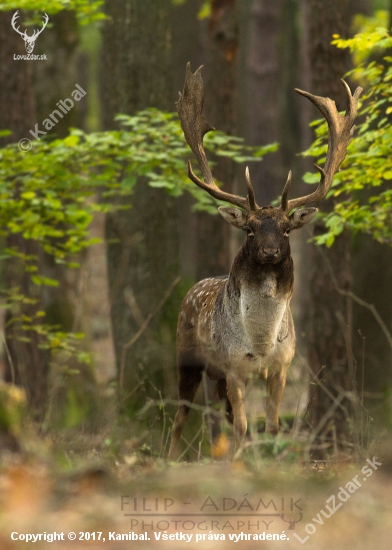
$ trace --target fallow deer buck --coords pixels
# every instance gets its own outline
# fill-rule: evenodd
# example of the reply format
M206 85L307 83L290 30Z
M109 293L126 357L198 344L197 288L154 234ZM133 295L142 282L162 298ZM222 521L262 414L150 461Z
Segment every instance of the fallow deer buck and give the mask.
M186 140L197 159L204 181L195 175L188 160L188 174L191 180L215 198L236 206L219 207L219 212L225 220L246 233L246 239L235 257L228 276L207 278L191 288L181 305L178 324L177 347L179 378L179 405L172 428L169 461L177 458L177 447L204 370L210 379L217 381L216 392L219 398L226 401L228 420L233 423L236 447L240 446L247 429L244 401L245 388L250 377L259 376L267 381L266 418L266 432L277 435L279 428L279 408L286 380L286 374L295 353L295 334L290 305L293 289L293 263L290 251L289 233L309 223L319 210L307 204L318 202L325 197L331 186L333 178L345 157L347 148L353 133L360 88L352 95L348 85L342 81L347 93L347 109L345 115L339 115L334 101L297 89L298 93L308 98L320 111L328 124L328 150L324 167L316 166L321 175L317 189L310 194L296 199L287 199L291 183L291 171L284 187L280 207L258 207L248 172L246 168L247 197L243 198L223 191L215 184L203 147L203 137L212 128L202 115L203 97L203 85L200 67L193 75L188 62L183 94L180 93L177 108Z

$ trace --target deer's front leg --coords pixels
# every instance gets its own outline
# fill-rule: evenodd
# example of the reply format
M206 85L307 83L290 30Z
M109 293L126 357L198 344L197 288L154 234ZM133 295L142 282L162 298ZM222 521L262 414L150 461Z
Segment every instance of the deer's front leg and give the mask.
M279 431L279 412L281 400L286 382L286 371L281 372L275 372L268 375L267 380L266 418L266 433L270 433L276 435Z
M245 381L241 379L238 375L231 373L227 375L227 395L232 406L233 418L233 424L235 440L235 450L238 450L245 436L247 428L247 422L244 403L245 387Z

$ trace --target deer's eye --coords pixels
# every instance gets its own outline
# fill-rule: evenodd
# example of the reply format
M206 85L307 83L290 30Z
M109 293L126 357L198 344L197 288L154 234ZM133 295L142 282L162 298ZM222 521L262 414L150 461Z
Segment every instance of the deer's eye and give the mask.
M289 229L291 228L287 228L285 232L284 231L284 236L287 237L289 236L291 230Z
M246 233L248 237L253 237L254 235L254 233L250 227L246 226L245 225L244 230Z

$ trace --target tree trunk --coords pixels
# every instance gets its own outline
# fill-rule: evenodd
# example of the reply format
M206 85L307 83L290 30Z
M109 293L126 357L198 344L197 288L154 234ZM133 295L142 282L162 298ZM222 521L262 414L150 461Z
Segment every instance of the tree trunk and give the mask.
M219 130L231 135L237 135L237 73L239 38L238 4L237 0L211 0L211 13L208 23L206 44L205 85L205 115L210 124ZM230 226L222 221L221 216L212 216L206 213L197 213L197 235L196 248L197 280L212 276L227 274L230 266ZM214 178L224 184L224 188L229 192L236 192L234 183L235 177L235 167L231 159L219 157L209 159L216 163L213 169Z
M27 394L29 405L38 418L42 418L46 396L46 380L48 360L47 352L39 348L40 338L35 332L22 330L21 321L10 323L13 317L23 315L33 317L37 311L41 309L42 296L41 287L32 284L29 274L25 272L23 264L18 259L8 259L5 264L4 271L7 292L17 291L30 299L34 299L36 303L14 303L12 308L7 310L5 335L6 347L6 365L5 380L24 386ZM25 60L14 60L14 54L21 55L26 54L23 40L11 27L12 12L0 12L0 129L11 129L11 135L1 139L3 145L31 137L29 131L37 123L33 82L33 74L34 62ZM40 252L37 243L30 240L26 241L20 234L12 234L6 237L6 247L17 249L19 253L36 256L40 262ZM28 337L28 341L20 339Z
M43 33L39 42L40 48L47 56L45 63L35 64L34 84L36 103L36 118L40 124L56 108L56 103L62 99L69 98L77 83L84 87L85 83L80 81L78 74L78 59L77 46L79 42L79 30L75 11L65 10L51 16L50 20L53 26L50 32ZM72 331L74 315L70 289L76 289L79 273L76 269L69 272L69 268L56 262L47 254L43 254L41 269L45 276L58 280L58 287L49 287L45 289L43 307L46 313L45 321L52 325L59 325L63 331ZM88 101L84 100L79 103L75 102L74 106L63 118L59 118L58 122L51 132L51 138L63 138L67 136L71 127L80 127L80 109L84 108ZM82 326L77 328L82 331Z
M249 25L249 49L247 67L248 72L247 83L248 127L247 136L251 144L258 145L263 145L279 140L279 85L280 67L278 38L279 34L279 20L282 0L252 0ZM267 205L281 193L287 175L283 168L281 150L269 158L265 157L261 163L254 164L251 168L252 181L255 189L257 203Z
M204 49L202 45L200 29L201 23L197 17L202 4L203 0L188 0L184 3L172 5L170 18L172 38L173 78L173 93L172 106L178 100L179 92L183 90L186 63L190 61L193 71L203 63L204 55ZM180 271L183 279L189 287L193 284L196 278L196 244L197 240L196 229L196 215L190 211L195 201L189 193L185 193L176 199L176 203L179 226L181 229L179 237L180 257ZM184 172L187 166L184 165Z
M36 97L36 108L37 122L41 123L56 108L56 103L62 99L69 98L77 83L83 87L85 83L80 81L78 71L78 55L77 48L79 41L79 33L76 12L71 10L64 10L51 16L50 21L53 26L49 32L45 32L40 36L39 43L41 49L47 56L47 61L36 65L34 77L34 85ZM72 127L80 127L80 111L86 104L86 100L79 102L75 102L74 106L63 118L59 118L57 124L50 133L55 137L64 138Z
M18 142L22 138L30 136L29 131L36 124L35 98L32 91L33 81L33 71L34 63L22 60L14 61L14 54L19 55L26 54L24 43L22 39L11 27L12 12L0 12L0 83L0 115L1 129L8 129L12 131L11 135L1 139L1 145L8 143Z
M150 188L141 178L137 183L131 198L121 198L121 204L132 205L132 209L121 210L107 217L106 230L111 313L119 385L126 400L126 408L133 409L144 404L146 390L156 398L160 397L153 385L161 391L164 384L172 388L175 383L174 370L174 336L178 307L177 292L173 292L162 308L155 314L154 319L132 346L128 343L138 333L148 315L153 314L178 274L178 235L174 199L162 191ZM104 125L106 129L116 127L112 119L116 113L132 114L146 107L155 107L166 110L172 109L171 45L168 16L170 4L168 0L155 0L148 2L141 0L106 0L105 11L109 18L103 26L103 73Z
M392 381L392 351L378 322L368 309L354 302L353 309L353 325L354 331L353 338L355 354L358 365L358 386L364 389L364 400L366 408L377 423L389 423L389 416L388 391ZM362 234L355 237L352 253L353 272L355 273L354 288L355 294L370 304L372 303L390 331L392 330L392 308L390 274L392 270L392 257L389 245L376 243L371 236Z
M307 338L309 363L316 382L311 388L309 411L309 421L318 447L314 452L314 457L322 457L331 446L348 450L355 439L353 426L354 416L354 406L351 398L355 389L355 377L351 355L352 308L351 301L337 292L333 282L332 272L339 288L346 291L351 288L351 270L348 232L344 232L336 240L331 249L312 247L308 261L310 302L308 309L308 323ZM339 50L330 44L334 33L345 36L348 25L347 1L336 0L326 3L322 0L307 0L308 8L308 47L311 75L311 92L318 95L327 96L336 100L339 110L345 107L343 88L340 80L348 68L348 59L345 50ZM316 223L314 229L315 235L325 232L324 224ZM324 201L321 207L324 211L333 207L332 201ZM320 115L314 111L315 117Z

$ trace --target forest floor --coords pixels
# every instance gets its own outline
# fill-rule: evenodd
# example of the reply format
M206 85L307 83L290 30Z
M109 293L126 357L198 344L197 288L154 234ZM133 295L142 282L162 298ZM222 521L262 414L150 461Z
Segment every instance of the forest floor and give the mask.
M71 549L182 548L225 549L237 544L244 549L267 548L297 548L347 550L388 550L391 546L392 520L392 447L381 444L353 460L341 455L328 462L303 461L292 447L272 458L249 454L236 462L204 460L200 462L171 464L136 451L129 441L116 456L105 456L99 451L96 437L82 442L88 452L78 457L67 454L69 464L60 464L58 443L39 442L42 447L19 454L3 453L0 465L0 550L35 548ZM41 535L41 540L26 542L28 535ZM132 537L136 540L117 540L116 535ZM54 532L61 540L49 542Z

